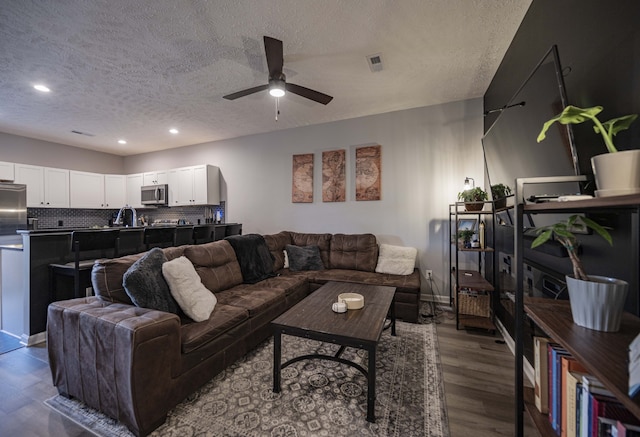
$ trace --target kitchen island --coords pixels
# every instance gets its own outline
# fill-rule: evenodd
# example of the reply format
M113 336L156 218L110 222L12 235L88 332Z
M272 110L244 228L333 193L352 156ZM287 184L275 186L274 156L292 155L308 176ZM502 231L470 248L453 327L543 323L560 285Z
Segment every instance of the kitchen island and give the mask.
M22 244L9 244L0 246L0 305L2 313L2 322L1 329L19 337L24 344L31 345L45 341L47 306L55 299L50 293L50 273L49 265L55 263L65 263L73 261L73 255L71 251L71 233L76 230L84 230L92 228L54 228L51 229L23 230L17 231L22 240ZM143 239L144 227L120 227L119 256L146 251ZM192 244L193 227L199 225L176 225L176 236L176 245ZM73 288L71 283L67 284L58 283L56 301L73 298ZM112 256L113 251L96 251L90 258L107 258ZM226 228L236 223L209 225L215 226L217 235L225 235L220 228Z

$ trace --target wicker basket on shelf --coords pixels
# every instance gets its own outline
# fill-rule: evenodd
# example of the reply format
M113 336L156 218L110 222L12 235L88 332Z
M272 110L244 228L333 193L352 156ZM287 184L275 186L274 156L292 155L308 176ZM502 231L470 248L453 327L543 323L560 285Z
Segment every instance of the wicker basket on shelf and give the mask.
M458 295L458 310L459 314L478 316L483 317L490 317L490 295L485 292L469 291L461 290Z

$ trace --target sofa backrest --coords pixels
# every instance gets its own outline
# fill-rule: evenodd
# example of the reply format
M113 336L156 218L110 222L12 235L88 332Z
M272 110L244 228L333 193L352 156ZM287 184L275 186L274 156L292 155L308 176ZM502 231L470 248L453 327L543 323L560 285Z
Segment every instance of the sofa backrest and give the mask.
M269 250L274 257L274 273L284 268L284 250L286 245L291 244L291 236L289 231L283 231L276 234L268 235L264 235L264 238L269 249Z
M291 239L291 244L298 246L312 246L314 245L319 247L321 258L325 268L330 268L329 253L332 234L317 234L305 233L289 232Z
M132 264L143 256L146 252L110 259L102 259L96 260L92 270L92 286L95 295L106 301L133 305L123 286L123 276ZM168 260L182 256L186 246L179 246L162 249Z
M329 266L333 269L346 269L370 272L374 272L377 264L378 256L378 247L375 235L371 234L353 234L349 235L343 234L334 234L331 239L330 243L329 260Z
M239 264L237 260L235 252L229 242L224 240L204 244L187 246L183 254L191 261L203 284L206 288L213 292L219 292L243 283L243 278Z

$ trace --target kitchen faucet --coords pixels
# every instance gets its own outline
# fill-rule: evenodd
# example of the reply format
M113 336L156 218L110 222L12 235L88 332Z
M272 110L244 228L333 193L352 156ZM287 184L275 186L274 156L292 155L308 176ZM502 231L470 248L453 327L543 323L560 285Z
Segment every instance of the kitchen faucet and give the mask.
M130 210L132 214L132 218L130 226L136 226L137 224L137 214L135 208L132 207L128 205L125 205L120 209L114 222L115 225L123 225L124 213L125 210Z

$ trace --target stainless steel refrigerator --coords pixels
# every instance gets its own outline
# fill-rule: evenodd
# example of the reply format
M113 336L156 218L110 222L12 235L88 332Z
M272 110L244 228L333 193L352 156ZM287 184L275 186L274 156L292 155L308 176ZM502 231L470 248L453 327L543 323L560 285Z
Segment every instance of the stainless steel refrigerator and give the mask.
M26 185L20 184L4 183L0 183L0 241L5 242L12 240L22 240L15 231L23 229L27 229L27 215L26 192Z

